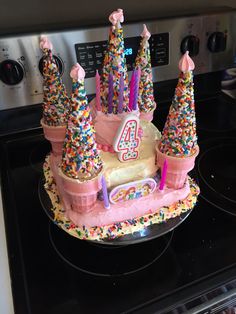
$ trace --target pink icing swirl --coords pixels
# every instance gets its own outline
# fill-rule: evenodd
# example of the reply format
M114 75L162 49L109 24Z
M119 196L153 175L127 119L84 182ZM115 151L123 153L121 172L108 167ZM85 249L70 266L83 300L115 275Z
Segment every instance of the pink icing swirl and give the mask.
M51 42L48 38L47 36L41 36L40 39L40 47L43 51L43 49L48 49L52 50L53 48L53 46Z
M182 73L188 72L194 70L195 66L194 62L193 61L190 57L189 55L189 51L186 51L184 55L181 58L179 62L179 67L180 71L184 72Z
M152 36L151 35L147 28L145 24L143 24L143 32L141 33L141 37L145 38L146 40L150 40L148 39Z
M123 11L122 9L117 9L117 10L111 13L109 17L109 21L111 22L113 26L117 25L118 21L119 23L123 23L124 22L124 18Z
M83 80L85 77L85 72L83 68L81 67L79 63L76 63L72 68L70 74L71 78L75 80Z

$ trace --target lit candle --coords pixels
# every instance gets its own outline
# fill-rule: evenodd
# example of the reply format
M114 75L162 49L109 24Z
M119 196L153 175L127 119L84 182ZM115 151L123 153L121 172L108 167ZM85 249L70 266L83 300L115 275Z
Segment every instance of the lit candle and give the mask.
M133 104L134 92L134 85L135 73L133 70L130 83L130 89L129 100L129 104L128 106L130 111L132 111Z
M103 175L101 180L102 186L102 190L103 194L104 206L107 210L108 209L110 208L109 198L108 197L107 188L106 181L104 176Z
M110 115L113 111L113 77L112 73L109 73L108 92L108 112Z
M119 98L118 109L118 113L122 113L123 111L123 100L124 94L123 96L124 92L124 79L123 74L121 74L119 86Z
M160 183L159 190L163 190L164 189L165 181L166 181L167 169L168 165L167 164L167 160L165 159L163 166L161 175L161 179Z
M100 91L100 76L98 72L98 70L96 70L96 105L97 111L101 111L101 106Z
M138 108L138 100L139 86L140 74L140 70L139 67L136 71L135 69L134 85L134 89L133 94L134 94L133 99L133 104L132 106L133 110L137 110Z

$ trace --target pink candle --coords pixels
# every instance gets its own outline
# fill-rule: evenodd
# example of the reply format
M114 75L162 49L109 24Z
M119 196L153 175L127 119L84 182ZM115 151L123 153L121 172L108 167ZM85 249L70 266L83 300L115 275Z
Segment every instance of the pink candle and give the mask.
M128 106L130 111L132 111L133 106L134 90L134 84L135 74L133 70L130 83L130 89L129 100L129 104Z
M108 91L108 112L110 115L113 111L113 77L112 73L109 73Z
M165 159L162 170L161 177L160 185L159 186L159 190L163 190L164 189L165 181L166 181L167 169L168 165L167 164L167 160Z
M137 68L137 70L135 70L134 83L133 96L134 94L133 98L133 102L132 106L133 110L137 110L138 108L138 100L139 86L140 72Z
M108 197L107 188L106 181L104 176L103 175L101 180L102 186L102 190L103 194L104 206L107 210L108 209L110 208L109 198Z
M124 89L124 79L123 74L121 74L119 86L119 98L118 109L118 113L122 113L123 111L123 105Z
M97 111L101 111L101 106L100 91L100 76L98 72L98 70L96 70L96 107Z

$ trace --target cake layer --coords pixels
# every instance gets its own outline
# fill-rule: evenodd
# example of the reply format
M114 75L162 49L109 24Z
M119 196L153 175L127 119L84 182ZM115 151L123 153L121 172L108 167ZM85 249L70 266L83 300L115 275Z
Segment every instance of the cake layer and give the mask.
M141 119L140 124L143 131L142 139L141 144L139 148L139 159L135 161L125 162L120 162L117 157L117 153L113 153L105 152L101 151L101 156L104 163L104 171L107 184L108 188L112 188L118 185L154 176L156 174L158 167L156 164L156 152L155 145L156 141L160 139L160 133L157 129L152 123L142 120Z
M175 190L166 188L165 190L161 191L157 189L151 194L138 200L131 200L126 202L115 204L111 204L110 209L104 208L103 202L98 200L93 208L93 210L87 213L78 213L70 209L66 209L66 215L72 222L78 226L85 226L88 228L96 226L103 226L112 224L139 217L148 214L157 213L162 207L169 206L185 198L189 195L190 191L189 183L188 180L182 189Z

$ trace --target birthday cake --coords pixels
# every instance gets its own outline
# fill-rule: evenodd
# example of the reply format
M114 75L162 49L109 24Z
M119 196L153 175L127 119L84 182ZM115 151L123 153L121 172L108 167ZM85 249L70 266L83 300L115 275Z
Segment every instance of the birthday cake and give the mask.
M41 37L40 46L44 55L43 79L44 92L43 115L41 122L44 132L45 138L51 142L52 150L45 160L44 166L45 188L51 200L54 222L70 234L81 239L94 240L112 239L129 234L178 216L194 207L199 190L195 182L188 176L188 172L193 169L195 160L199 150L197 143L194 101L193 74L194 63L186 52L179 62L180 73L178 83L162 135L151 122L156 105L153 94L152 70L151 66L149 42L150 34L145 25L141 36L140 47L135 61L133 73L129 83L125 59L123 31L121 24L124 20L123 11L119 9L108 16L111 23L107 48L104 59L102 71L96 73L96 97L89 103L86 95L85 84L85 71L78 63L73 66L70 73L72 81L72 93L69 97L59 73L52 52L53 47L47 37Z

